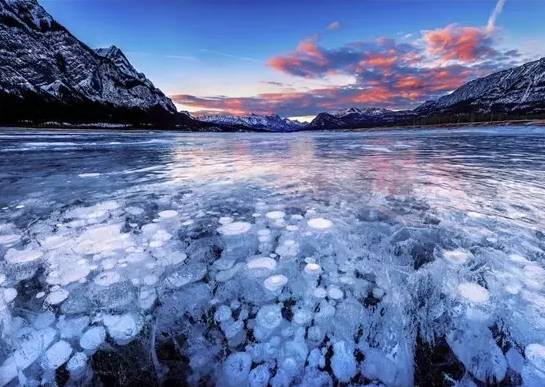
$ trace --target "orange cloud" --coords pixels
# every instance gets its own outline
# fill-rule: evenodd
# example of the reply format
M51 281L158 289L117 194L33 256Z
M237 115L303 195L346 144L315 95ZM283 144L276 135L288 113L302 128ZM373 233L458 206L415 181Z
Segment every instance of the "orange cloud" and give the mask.
M443 28L424 32L423 37L428 53L434 56L437 56L444 60L456 60L464 62L471 62L476 60L494 56L498 54L496 50L492 48L492 39L490 35L486 30L476 27L464 27L453 24Z

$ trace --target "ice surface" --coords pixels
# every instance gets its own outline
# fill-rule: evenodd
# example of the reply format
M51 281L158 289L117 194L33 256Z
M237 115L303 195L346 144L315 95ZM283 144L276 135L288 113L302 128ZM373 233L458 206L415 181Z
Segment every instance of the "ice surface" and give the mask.
M545 222L545 130L526 127L468 131L448 130L366 133L303 133L287 137L257 134L101 133L92 134L63 133L78 147L48 152L56 134L43 134L39 151L8 152L0 160L0 180L0 277L0 385L55 383L55 376L70 377L68 385L107 384L114 377L132 384L172 382L183 385L288 386L370 385L377 386L443 385L476 386L489 384L545 386L545 236L542 229ZM19 131L7 139L0 137L0 147L33 149L31 136Z

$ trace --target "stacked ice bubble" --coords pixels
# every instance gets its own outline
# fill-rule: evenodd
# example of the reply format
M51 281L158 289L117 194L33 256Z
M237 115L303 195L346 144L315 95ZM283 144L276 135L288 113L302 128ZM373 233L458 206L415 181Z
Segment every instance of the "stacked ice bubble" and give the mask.
M456 380L464 385L500 382L539 386L545 384L545 272L542 253L531 233L512 236L501 225L486 233L474 231L493 227L480 218L452 219L463 214L450 214L431 225L422 213L402 217L370 207L357 213L342 207L319 207L302 203L287 207L277 200L269 204L265 198L230 211L187 196L137 204L112 201L68 209L25 230L9 223L0 225L0 315L1 321L0 386L53 384L59 369L66 370L72 383L93 381L92 359L101 353L120 352L136 341L144 343L158 380L181 377L192 386L204 381L221 385L244 386L332 385L342 383L412 386L418 369L425 369L436 345L440 346L460 372ZM163 363L158 351L164 343L173 343L185 361L186 374L173 374L174 364Z

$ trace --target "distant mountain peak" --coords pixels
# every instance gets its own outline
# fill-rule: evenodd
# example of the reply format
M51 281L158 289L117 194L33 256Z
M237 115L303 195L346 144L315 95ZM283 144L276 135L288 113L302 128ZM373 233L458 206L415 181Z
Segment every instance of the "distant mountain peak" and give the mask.
M267 115L262 115L251 113L250 114L241 116L225 114L210 114L198 115L196 118L202 121L212 123L230 126L237 126L255 130L274 131L292 131L300 129L305 125L301 123L275 114Z
M126 75L145 81L146 79L145 75L137 71L132 65L121 49L114 45L109 46L111 47L103 48L98 48L94 51L100 56L108 59L112 61L118 68L122 72Z
M360 107L362 108L353 107L338 110L330 114L338 118L353 114L372 115L380 115L385 113L390 112L388 109L376 107Z

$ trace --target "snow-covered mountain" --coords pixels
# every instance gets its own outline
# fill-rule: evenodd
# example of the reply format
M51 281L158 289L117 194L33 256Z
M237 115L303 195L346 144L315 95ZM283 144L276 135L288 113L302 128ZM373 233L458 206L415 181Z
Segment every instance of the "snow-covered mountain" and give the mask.
M469 82L447 95L442 97L435 101L428 101L413 110L397 111L370 107L345 109L330 113L320 113L305 129L328 129L361 128L380 126L394 126L455 123L532 118L545 117L545 58L516 67L495 73Z
M11 115L19 119L38 119L49 120L77 118L92 120L147 120L148 116L167 117L177 114L173 103L142 74L137 72L120 50L116 47L93 50L73 36L70 32L58 23L34 0L0 0L0 100L4 108L1 116Z
M427 102L415 110L420 113L438 113L451 111L481 113L502 113L506 114L515 113L535 114L540 113L545 113L545 58L513 68L495 73L488 76L471 81L457 89L449 95L444 96L433 102Z
M379 116L388 113L392 111L384 108L372 107L364 107L360 108L356 107L351 107L344 109L338 110L332 113L329 113L338 118L342 118L351 115Z
M278 116L279 115L261 115L253 114L242 116L213 114L211 115L200 115L195 118L201 121L222 125L246 128L254 130L273 131L293 131L298 130L304 127L303 123Z
M317 115L312 122L307 125L306 129L337 129L360 128L400 124L412 124L415 117L414 113L410 111L394 111L382 108L372 107L364 107L362 108L353 107L330 113L326 112Z

